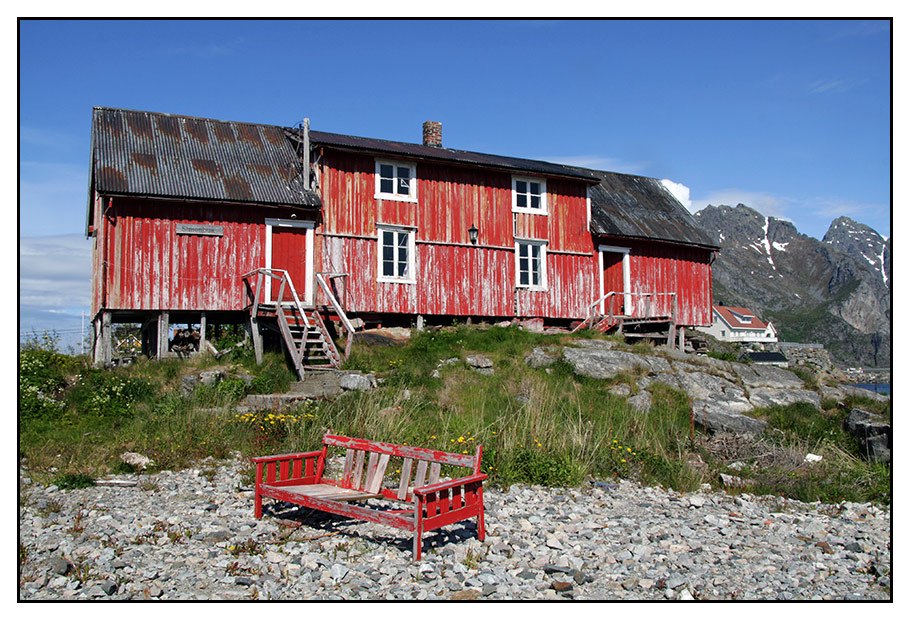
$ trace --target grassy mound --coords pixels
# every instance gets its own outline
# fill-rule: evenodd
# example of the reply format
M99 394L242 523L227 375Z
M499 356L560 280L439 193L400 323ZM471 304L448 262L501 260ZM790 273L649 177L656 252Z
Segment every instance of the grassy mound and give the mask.
M603 337L598 335L543 335L515 328L455 326L415 334L406 345L356 345L345 367L374 373L382 380L377 390L345 394L333 400L308 401L286 411L246 412L237 408L247 394L284 391L293 378L280 355L267 355L262 366L256 366L251 353L236 349L231 359L141 360L127 367L107 370L92 368L85 358L62 355L49 342L31 342L20 349L19 447L35 478L66 483L128 470L118 457L124 452L138 452L154 460L153 469L178 469L207 456L224 459L237 450L246 456L314 449L327 428L341 434L471 454L478 443L484 446L484 467L494 484L526 483L553 486L577 485L591 479L630 478L679 490L693 490L706 481L718 485L720 473L735 473L728 466L737 459L744 490L789 496L809 501L890 501L890 469L861 462L854 443L839 427L845 412L835 404L821 412L797 406L755 412L768 421L773 429L735 454L691 427L688 396L665 385L651 385L651 410L638 413L609 389L624 382L633 393L639 389L634 376L622 374L604 382L578 376L561 360L545 370L528 367L523 360L535 347L557 347L582 337ZM183 377L209 369L221 370L225 379L216 384L188 387ZM494 374L479 374L464 361L470 354L483 354L494 363ZM808 468L801 460L808 451L823 456L823 461ZM651 350L646 346L629 347L639 353ZM780 458L765 459L770 450Z

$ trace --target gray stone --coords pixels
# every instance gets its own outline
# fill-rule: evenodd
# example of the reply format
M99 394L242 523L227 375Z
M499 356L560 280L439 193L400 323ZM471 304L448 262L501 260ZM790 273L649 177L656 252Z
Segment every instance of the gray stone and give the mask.
M738 399L726 400L718 397L713 400L697 400L693 402L692 407L695 423L711 433L726 432L738 434L760 434L768 427L766 422L747 416L736 411L742 406Z
M203 371L199 373L199 380L203 385L212 386L222 381L225 376L225 372L218 370L212 371Z
M820 408L820 397L818 393L812 391L801 389L783 389L768 387L757 387L751 389L749 395L749 402L755 407L787 406L793 404L803 402L811 404L816 408Z
M732 369L747 387L763 387L783 389L804 388L804 383L799 377L790 371L774 366L751 364L731 363Z
M610 388L609 391L611 393L622 398L626 398L630 396L632 391L630 386L624 383L620 383Z
M62 575L66 575L69 571L71 566L67 560L61 555L54 555L48 559L48 564L49 570L55 574Z
M652 401L650 393L644 390L628 399L628 404L636 411L640 413L646 413L650 411Z
M340 378L340 386L343 390L352 391L367 391L373 388L375 384L375 378L371 375L347 374Z
M608 379L614 377L617 373L631 371L637 366L641 366L641 356L621 351L615 351L593 347L583 348L566 347L563 352L564 359L572 365L576 374L597 379Z
M532 368L542 368L551 366L557 361L557 357L549 354L540 347L535 347L531 353L525 357L525 361L526 365Z
M473 354L466 357L466 363L470 366L474 368L479 369L492 368L493 364L492 360L480 354Z

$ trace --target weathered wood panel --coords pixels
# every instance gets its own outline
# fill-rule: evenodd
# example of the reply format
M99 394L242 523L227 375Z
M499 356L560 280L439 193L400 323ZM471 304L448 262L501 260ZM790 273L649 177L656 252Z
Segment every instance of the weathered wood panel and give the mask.
M512 174L502 171L416 162L417 202L380 200L375 199L375 159L372 155L323 150L320 180L324 210L324 225L317 229L317 270L352 274L346 279L346 307L355 312L504 317L517 316L560 318L582 318L595 295L592 265L596 265L593 242L587 227L586 185L582 182L548 179L548 215L512 213ZM409 227L415 229L415 284L378 282L377 223ZM547 240L547 291L516 290L515 239ZM477 245L471 245L468 230L473 226L480 230Z
M710 250L665 243L604 237L602 243L630 248L630 269L631 293L677 292L678 297L677 324L690 326L710 325L712 321L711 254ZM672 311L671 298L667 296L652 297L652 314L670 315ZM634 311L643 311L644 298L633 294L632 300Z
M246 305L239 275L265 265L263 253L265 231L264 214L248 207L224 205L185 204L146 200L114 199L96 240L101 246L99 254L105 263L95 268L101 280L95 286L98 307L110 309L168 310L241 310ZM223 234L177 234L177 223L200 225L215 225L223 227Z

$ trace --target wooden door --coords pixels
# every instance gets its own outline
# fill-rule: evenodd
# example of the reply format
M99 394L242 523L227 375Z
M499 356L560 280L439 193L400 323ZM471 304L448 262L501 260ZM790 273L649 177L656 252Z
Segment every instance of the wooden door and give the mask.
M625 254L619 252L603 251L603 272L602 276L603 288L603 295L612 291L616 293L605 301L603 311L606 314L624 314L624 278L623 263Z
M270 265L272 269L286 270L301 303L307 304L309 300L309 283L307 258L308 228L293 226L272 225L271 236L271 244ZM276 301L280 286L280 280L274 279L271 283L270 300ZM289 287L286 283L281 301L293 301L293 296Z

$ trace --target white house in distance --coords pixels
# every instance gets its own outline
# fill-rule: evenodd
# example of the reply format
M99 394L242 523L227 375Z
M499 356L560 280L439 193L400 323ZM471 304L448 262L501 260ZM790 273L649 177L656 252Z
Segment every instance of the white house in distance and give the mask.
M722 341L748 343L770 343L778 341L776 330L771 322L766 323L762 321L748 308L717 305L713 305L713 322L711 326L698 329Z

